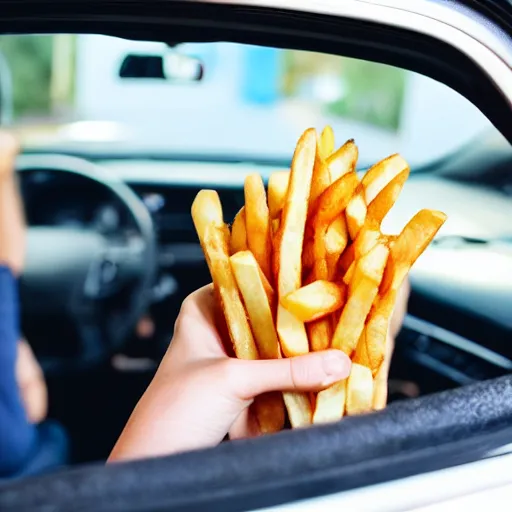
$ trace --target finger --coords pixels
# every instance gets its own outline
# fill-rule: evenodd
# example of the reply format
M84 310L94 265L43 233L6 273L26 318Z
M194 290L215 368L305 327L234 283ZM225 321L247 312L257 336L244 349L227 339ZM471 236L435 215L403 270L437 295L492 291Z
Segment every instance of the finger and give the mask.
M218 321L222 313L216 306L213 285L209 284L195 291L184 300L175 324L174 333L170 348L174 352L180 348L187 352L187 358L202 358L206 356L219 357L225 356L226 352L222 343L220 326Z
M350 373L351 362L348 356L339 350L327 350L329 351L311 353L301 356L284 359L250 361L233 359L228 361L229 367L227 381L233 390L240 399L247 400L266 392L275 391L308 391L322 389L340 380L347 378Z
M186 297L182 304L178 318L178 320L183 316L198 318L202 318L208 322L213 324L214 320L214 307L215 301L213 284L210 284L203 286Z

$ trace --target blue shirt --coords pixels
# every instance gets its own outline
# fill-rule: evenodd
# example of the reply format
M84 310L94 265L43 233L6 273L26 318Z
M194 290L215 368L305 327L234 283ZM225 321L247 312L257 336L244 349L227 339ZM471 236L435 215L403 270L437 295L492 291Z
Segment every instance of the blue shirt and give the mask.
M37 428L28 421L16 378L17 345L20 337L19 320L19 303L16 279L8 268L0 265L0 478L10 476L20 472L31 457L36 448Z

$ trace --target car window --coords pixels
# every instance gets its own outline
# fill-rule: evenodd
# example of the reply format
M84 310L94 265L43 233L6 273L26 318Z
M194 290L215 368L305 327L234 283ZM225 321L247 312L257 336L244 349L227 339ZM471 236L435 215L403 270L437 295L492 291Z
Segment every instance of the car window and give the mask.
M5 112L12 112L11 121L21 132L27 143L49 144L59 140L85 144L95 142L112 147L137 147L143 152L150 149L193 155L213 153L244 158L289 159L291 149L304 127L332 125L339 141L354 138L359 146L363 166L391 153L401 152L414 168L448 155L492 126L480 111L460 95L442 84L412 72L376 63L336 56L227 43L187 44L179 46L174 52L200 59L204 69L202 81L186 82L151 79L121 79L118 72L123 58L128 54L168 55L171 51L165 44L129 41L105 36L90 35L26 36L0 36L0 54L4 63L3 80L12 83L10 98L4 95Z

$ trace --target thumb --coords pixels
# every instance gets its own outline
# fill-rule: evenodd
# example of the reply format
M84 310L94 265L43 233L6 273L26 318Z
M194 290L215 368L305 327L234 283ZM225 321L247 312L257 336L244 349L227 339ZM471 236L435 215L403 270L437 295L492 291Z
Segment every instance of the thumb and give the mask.
M235 391L239 398L247 400L266 392L275 391L309 391L325 388L334 383L349 377L351 365L350 358L340 350L328 350L320 352L316 352L297 357L269 360L232 360L231 370Z

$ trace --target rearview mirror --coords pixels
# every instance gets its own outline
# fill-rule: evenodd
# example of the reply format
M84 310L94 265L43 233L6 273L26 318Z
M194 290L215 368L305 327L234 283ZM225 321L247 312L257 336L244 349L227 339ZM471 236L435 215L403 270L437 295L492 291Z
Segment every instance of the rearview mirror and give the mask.
M123 79L155 79L164 80L172 82L195 82L200 81L203 77L204 71L202 62L199 59L172 51L166 55L144 54L129 54L124 57L119 70L119 77Z

